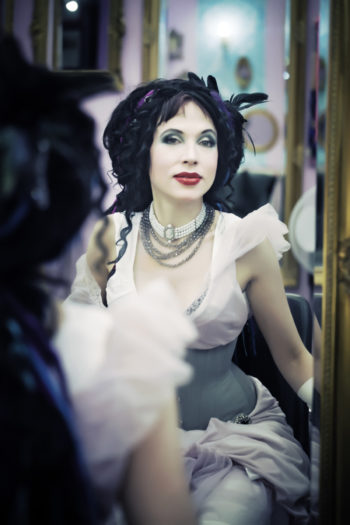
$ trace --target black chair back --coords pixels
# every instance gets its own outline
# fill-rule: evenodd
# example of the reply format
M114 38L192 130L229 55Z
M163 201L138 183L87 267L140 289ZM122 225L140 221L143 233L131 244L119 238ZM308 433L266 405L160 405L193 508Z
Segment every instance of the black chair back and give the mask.
M305 451L309 454L309 428L308 407L297 395L284 378L274 362L267 344L253 316L247 322L238 340L233 360L244 372L258 378L278 401L286 416L287 421L292 428L295 436L301 443ZM307 349L311 352L312 346L313 315L308 301L303 297L297 294L287 293L287 297L290 309L300 336Z

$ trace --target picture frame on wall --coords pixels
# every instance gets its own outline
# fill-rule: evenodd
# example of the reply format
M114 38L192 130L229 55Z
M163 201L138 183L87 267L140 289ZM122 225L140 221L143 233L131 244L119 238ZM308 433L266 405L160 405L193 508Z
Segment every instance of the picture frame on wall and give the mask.
M183 35L176 31L177 30L172 29L169 33L168 42L168 56L169 60L172 60L179 59L183 58Z

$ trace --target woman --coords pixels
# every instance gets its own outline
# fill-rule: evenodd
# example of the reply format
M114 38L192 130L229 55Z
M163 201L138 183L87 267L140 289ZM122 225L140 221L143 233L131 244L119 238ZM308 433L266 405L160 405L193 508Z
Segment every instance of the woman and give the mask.
M161 275L172 285L182 306L197 328L198 336L188 358L196 371L192 383L180 391L181 420L184 456L192 491L203 523L227 523L241 525L269 523L273 501L277 501L301 523L307 522L308 476L308 459L294 438L276 401L257 379L246 376L231 361L237 339L251 311L259 324L279 368L294 390L311 404L312 389L312 358L301 342L288 307L277 259L290 247L283 237L287 230L269 204L242 219L220 210L219 194L236 172L243 158L243 118L239 111L267 99L265 94L242 94L224 102L221 98L214 77L208 77L208 85L190 72L188 80L156 80L135 89L114 111L104 133L104 143L110 154L114 174L121 188L110 214L103 240L108 250L103 265L97 266L96 232L92 237L86 254L77 263L78 272L70 298L112 307L126 297L135 295L154 279Z
M195 520L184 476L180 447L176 435L176 411L174 387L185 382L190 374L189 367L180 359L182 351L195 334L164 283L156 283L141 297L104 311L89 305L69 305L61 308L53 301L43 264L57 257L67 246L92 210L100 211L105 188L100 171L92 121L79 107L86 93L98 92L102 87L72 77L53 73L26 63L12 38L0 41L0 68L2 79L0 86L0 365L1 489L0 522L15 524L97 524L113 518L115 502L120 501L130 524L194 524ZM127 328L135 320L138 324L137 335ZM154 321L155 316L162 321L161 329ZM134 362L141 364L136 372Z

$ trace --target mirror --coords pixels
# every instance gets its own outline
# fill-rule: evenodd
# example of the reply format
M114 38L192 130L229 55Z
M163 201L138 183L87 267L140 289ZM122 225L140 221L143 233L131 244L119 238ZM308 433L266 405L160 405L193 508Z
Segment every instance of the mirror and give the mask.
M123 0L81 0L69 2L68 0L5 0L1 3L0 18L1 28L5 33L12 34L21 42L25 55L29 60L56 70L86 77L93 75L101 84L101 89L119 91L123 89L123 83L121 67L121 52L122 40L125 30L123 16ZM74 12L67 8L77 8ZM87 82L87 92L89 92L89 87Z
M98 2L92 0L82 0L79 2L65 2L59 1L56 9L60 14L60 21L57 25L57 30L58 36L56 44L56 56L57 62L56 67L65 70L95 70L107 68L106 51L105 47L106 39L105 29L107 26L104 16L109 12L106 9L107 3L102 1Z
M331 523L338 525L348 522L348 494L346 483L350 469L349 439L350 435L350 427L349 414L350 406L348 373L350 360L350 332L349 328L350 308L350 227L348 197L350 193L350 152L348 143L349 123L347 116L350 110L349 92L350 88L350 75L348 65L350 57L349 35L350 31L350 4L344 0L337 1L333 0L329 4L329 50L328 59L324 177L323 263L322 290L323 299L322 306L322 363L321 378L322 382L320 416L321 441L320 460L320 525Z
M277 123L278 131L276 143L267 150L254 155L248 151L242 169L254 173L261 167L284 183L276 197L277 206L284 220L288 222L296 203L305 191L305 153L308 147L305 118L307 103L305 85L312 86L313 78L306 73L318 71L317 100L315 117L316 141L316 159L314 169L317 173L316 196L316 251L313 284L314 300L322 293L322 307L319 316L322 321L322 358L320 375L321 393L316 420L312 422L316 428L321 429L320 475L315 470L313 499L317 513L320 501L320 525L347 523L346 473L350 471L348 447L350 407L347 372L350 368L348 320L350 316L349 293L349 207L345 200L350 193L350 150L346 142L349 135L349 123L342 117L349 114L349 54L350 16L348 0L292 0L256 2L260 11L254 14L254 2L238 2L251 17L249 25L241 25L252 41L240 45L238 40L231 41L225 23L212 23L210 37L207 43L211 50L199 63L196 52L206 43L192 37L199 34L199 22L195 16L198 1L203 7L198 13L204 23L204 4L213 8L219 2L198 0L143 0L143 9L143 80L160 76L182 76L190 69L206 75L209 58L216 52L213 64L225 71L223 79L216 72L220 86L227 82L227 95L241 90L236 79L236 72L242 58L246 58L250 67L249 91L264 90L273 98L264 108L272 113ZM59 31L57 11L63 7L54 0L7 0L1 3L1 26L11 33L14 18L21 18L23 36L29 26L35 61L57 67L55 45ZM123 31L122 1L110 0L107 20L108 28L109 67L121 85L120 50ZM293 258L283 266L285 285L291 289L300 283L300 264ZM261 35L261 27L266 34L273 34L277 43L271 53L262 54L260 61L250 55L256 48L260 54L265 47ZM315 67L315 47L307 47L307 37L318 33L319 68ZM263 65L271 72L271 83L267 85ZM228 0L223 3L232 10L235 0ZM237 39L241 28L231 24ZM318 8L319 24L314 15ZM97 70L90 70L86 75L95 74ZM232 60L232 47L237 51Z
M122 38L125 30L123 19L123 7L122 0L80 0L76 2L70 2L62 0L32 0L32 18L30 28L32 40L33 58L35 62L46 64L59 71L72 72L76 74L95 75L112 80L117 90L122 90L123 86L120 55Z
M160 24L152 29L159 32L158 40L162 45L153 64L153 76L182 77L189 69L204 75L214 73L224 96L240 90L239 79L236 74L239 64L249 64L248 91L266 90L277 105L268 104L267 109L275 120L275 124L270 123L270 138L276 141L266 140L270 148L258 152L255 158L248 153L242 169L254 172L259 165L271 170L283 182L280 196L280 215L293 229L293 236L296 232L302 258L288 256L282 267L286 289L305 289L321 325L321 316L328 321L323 328L323 349L315 371L319 386L323 375L322 397L317 391L311 427L312 439L312 523L327 524L333 522L329 513L334 509L335 502L324 497L328 475L333 475L331 442L334 393L334 307L330 298L322 310L319 299L329 296L334 286L325 275L323 245L326 241L331 259L330 244L333 240L333 265L335 249L334 237L330 239L328 222L335 228L337 212L335 203L331 209L327 196L337 176L333 171L334 180L325 181L326 165L326 151L329 145L326 129L329 129L327 99L329 95L328 81L330 60L328 51L330 19L330 5L336 3L326 0L272 2L259 2L258 17L254 9L255 3L229 2L206 2L199 0L181 1L163 0L158 7ZM255 56L265 47L259 39L264 31L266 37L272 25L272 5L274 20L274 47L284 51L281 56L266 52L257 62ZM169 59L166 49L169 33L181 35L181 52ZM320 474L320 414L323 410L322 440L329 441L323 448ZM349 34L349 28L341 30L332 25L332 33L338 32L336 38ZM272 165L270 153L280 152L279 163ZM187 18L177 16L176 5L186 9ZM338 8L339 24L342 10L349 15L344 0ZM239 42L240 26L250 41ZM349 247L345 244L342 253L343 260L348 261ZM226 16L220 19L218 5L227 8ZM229 18L235 6L242 10L233 19ZM240 23L243 15L249 13L249 23ZM274 84L267 84L267 70ZM304 234L305 227L309 230L307 239ZM260 22L256 28L253 24L258 18ZM321 499L321 519L318 513ZM338 77L334 96L339 87ZM336 64L339 76L340 61ZM344 275L350 274L348 265ZM350 194L348 183L345 193ZM321 496L319 491L321 478ZM324 407L321 411L320 402Z
M318 88L318 96L317 98L318 110L316 126L317 136L317 145L316 164L318 181L317 186L317 206L316 204L317 216L316 245L316 258L315 265L318 276L316 280L316 284L321 285L319 275L321 271L322 264L323 236L323 214L324 198L323 200L324 190L325 164L326 158L326 113L327 107L328 85L327 79L329 66L328 54L329 42L329 34L330 0L320 0L320 7L319 38L319 65Z

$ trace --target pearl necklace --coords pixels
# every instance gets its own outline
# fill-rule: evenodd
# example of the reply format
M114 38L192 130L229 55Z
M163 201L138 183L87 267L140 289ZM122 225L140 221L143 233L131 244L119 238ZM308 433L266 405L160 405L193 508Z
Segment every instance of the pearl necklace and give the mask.
M158 264L171 268L175 268L185 263L192 258L199 249L206 235L209 231L214 221L215 215L215 209L208 205L205 205L205 216L200 226L189 234L182 240L173 243L159 236L152 226L150 219L150 206L143 211L140 224L140 234L142 243L145 250ZM185 257L179 260L180 255ZM172 258L177 261L170 262Z
M203 202L202 207L198 215L192 220L188 223L184 225L179 227L175 227L171 224L164 226L160 224L155 215L153 205L153 201L150 206L149 215L149 220L154 231L162 238L166 239L168 243L171 243L173 240L182 238L192 233L201 226L206 216L206 207Z

